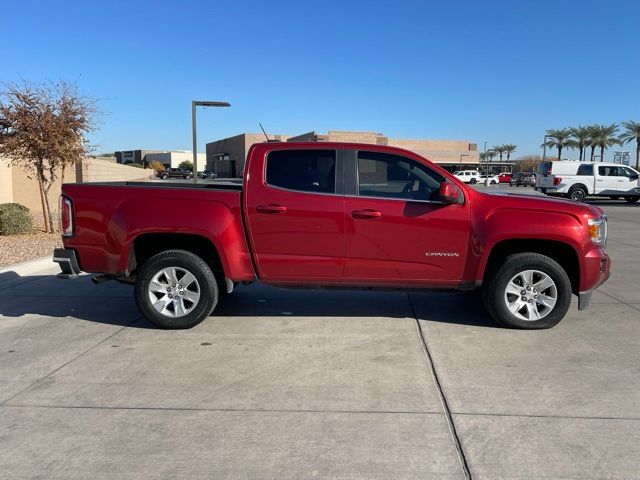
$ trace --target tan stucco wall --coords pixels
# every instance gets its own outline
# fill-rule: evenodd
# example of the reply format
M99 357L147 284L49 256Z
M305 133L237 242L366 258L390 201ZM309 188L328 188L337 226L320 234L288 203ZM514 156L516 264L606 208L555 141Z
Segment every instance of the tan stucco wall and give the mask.
M95 158L87 158L82 163L82 170L81 177L77 181L86 182L126 181L147 181L154 178L154 171L150 169L143 169L102 160Z
M11 173L11 167L8 161L4 159L0 159L0 204L5 203L9 203L13 201L13 185Z

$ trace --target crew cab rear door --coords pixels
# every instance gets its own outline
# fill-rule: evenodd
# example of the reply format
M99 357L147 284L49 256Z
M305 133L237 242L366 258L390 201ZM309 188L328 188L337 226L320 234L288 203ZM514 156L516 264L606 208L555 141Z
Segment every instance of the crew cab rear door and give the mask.
M468 201L461 205L448 205L439 201L439 187L445 177L417 159L373 150L352 151L351 157L345 156L345 176L346 246L345 281L367 285L457 285L462 277L468 249L470 226Z
M285 148L281 145L275 145L270 149L260 146L253 146L249 175L245 182L245 211L248 235L258 275L264 282L279 283L291 282L296 284L319 282L328 283L342 276L344 264L345 239L344 201L341 163L336 149L308 148Z

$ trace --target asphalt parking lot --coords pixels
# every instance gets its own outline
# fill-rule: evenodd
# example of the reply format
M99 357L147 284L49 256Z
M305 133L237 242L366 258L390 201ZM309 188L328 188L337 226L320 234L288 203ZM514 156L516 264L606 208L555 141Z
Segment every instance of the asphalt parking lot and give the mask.
M72 479L165 478L179 479L214 478L348 478L529 479L640 478L640 205L601 201L610 219L608 248L613 260L611 279L595 293L589 310L578 313L576 304L557 328L541 331L517 331L500 328L487 317L474 295L441 293L418 294L287 291L256 285L238 288L214 316L188 331L160 331L139 317L129 287L112 281L95 287L86 276L69 282L54 278L55 266L26 274L0 273L0 478L68 478Z

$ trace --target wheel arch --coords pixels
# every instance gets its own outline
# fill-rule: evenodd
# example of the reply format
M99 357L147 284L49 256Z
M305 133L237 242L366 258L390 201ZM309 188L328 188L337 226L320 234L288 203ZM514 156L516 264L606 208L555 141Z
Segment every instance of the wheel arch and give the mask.
M129 250L127 270L130 274L136 272L148 259L157 254L169 250L184 250L198 256L204 260L219 280L224 280L225 274L224 261L219 249L212 240L202 235L191 233L153 232L145 232L136 236L131 243Z
M497 242L491 249L487 257L482 274L482 282L485 283L486 279L500 266L509 255L528 252L537 253L550 257L561 265L565 269L570 280L573 293L578 293L580 284L580 264L577 252L571 244L556 240L550 240L534 238L520 238L516 239L507 239Z

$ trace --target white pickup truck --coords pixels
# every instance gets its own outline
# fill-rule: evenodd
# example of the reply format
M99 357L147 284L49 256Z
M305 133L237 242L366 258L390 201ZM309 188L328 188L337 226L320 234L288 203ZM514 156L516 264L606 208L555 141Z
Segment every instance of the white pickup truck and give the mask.
M549 195L562 196L577 201L584 201L587 196L607 197L613 199L623 198L630 203L634 203L640 200L640 187L639 172L629 166L611 163L598 163L570 161L556 161L554 162L543 162L536 177L535 189Z

